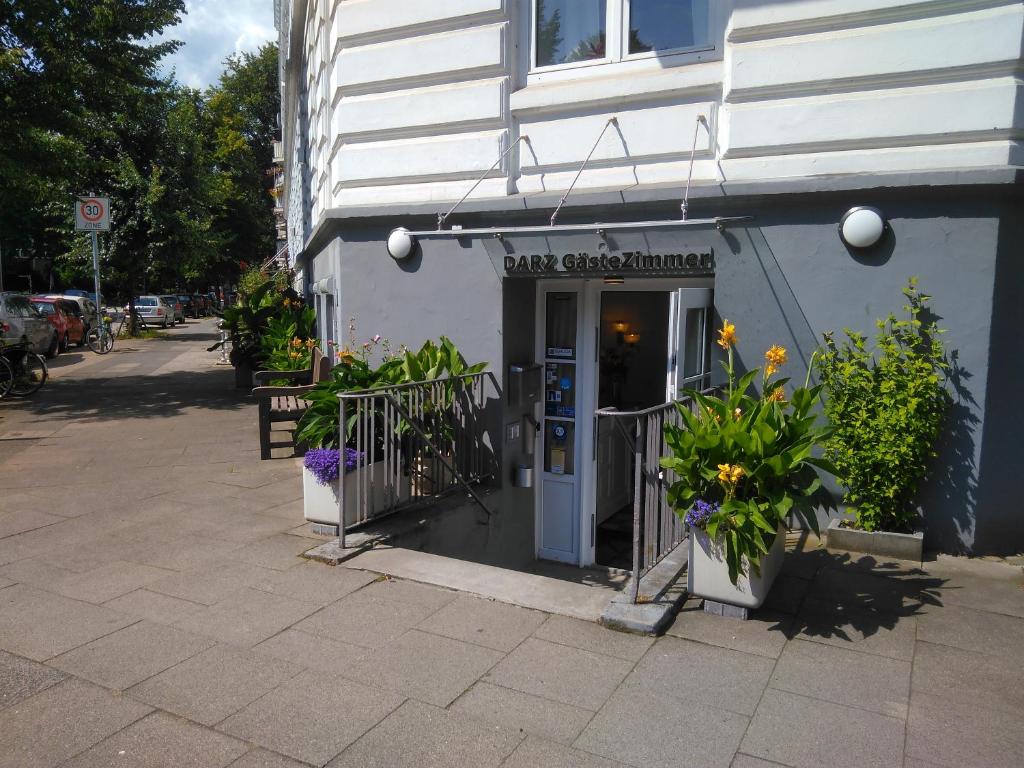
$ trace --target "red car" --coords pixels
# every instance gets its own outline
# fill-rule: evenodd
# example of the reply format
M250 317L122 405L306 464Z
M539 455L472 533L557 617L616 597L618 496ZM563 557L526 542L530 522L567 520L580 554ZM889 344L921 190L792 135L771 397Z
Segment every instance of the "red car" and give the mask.
M72 302L65 299L40 297L31 297L31 302L49 321L56 328L58 345L61 351L66 351L72 342L79 347L84 345L86 332L80 308Z

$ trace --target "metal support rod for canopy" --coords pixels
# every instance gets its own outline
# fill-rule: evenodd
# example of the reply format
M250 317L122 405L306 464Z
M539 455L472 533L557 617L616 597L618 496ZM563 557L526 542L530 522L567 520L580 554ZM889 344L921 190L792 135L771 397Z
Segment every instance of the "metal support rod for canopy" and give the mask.
M685 228L714 227L722 231L729 226L751 221L753 216L733 216L704 219L682 220L678 219L616 222L598 222L586 224L527 225L523 226L473 228L458 230L427 230L407 231L407 235L418 238L458 238L470 236L486 236L498 238L517 235L540 234L548 235L557 232L588 232L667 228Z
M560 200L550 219L550 225L554 227L558 214L572 191L590 160L608 127L613 124L617 124L617 117L613 116L607 121L587 156L580 167L575 177L567 190Z
M696 119L696 124L694 130L693 141L691 149L687 181L683 200L681 204L681 219L686 221L688 213L688 201L694 164L697 139L701 123L707 128L706 118L703 114L699 114Z
M505 150L495 162L473 185L460 200L453 205L448 211L442 214L438 214L438 224L437 229L441 231L447 218L463 203L488 176L509 154L520 142L525 141L529 142L529 135L521 135Z

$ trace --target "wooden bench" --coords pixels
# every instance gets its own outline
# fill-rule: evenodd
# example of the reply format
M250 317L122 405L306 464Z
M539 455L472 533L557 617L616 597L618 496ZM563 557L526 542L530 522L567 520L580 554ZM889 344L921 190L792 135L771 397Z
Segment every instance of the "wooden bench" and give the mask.
M258 399L260 452L262 460L270 459L272 448L292 448L302 453L295 439L297 424L307 407L302 395L312 390L316 385L329 377L331 366L330 361L318 348L313 349L311 368L298 371L258 371L253 374L253 381L258 385L252 389L252 394ZM286 430L290 438L273 440L274 425L283 422L294 422L295 426ZM285 386L269 386L264 384L285 379L295 383Z

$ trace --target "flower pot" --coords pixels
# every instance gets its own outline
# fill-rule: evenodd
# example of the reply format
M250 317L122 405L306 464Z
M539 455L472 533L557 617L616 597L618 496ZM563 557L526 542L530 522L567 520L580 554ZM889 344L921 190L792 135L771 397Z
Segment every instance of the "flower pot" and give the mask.
M374 482L370 480L374 465L359 467L345 474L343 480L345 484L345 526L356 524L359 501L360 482L371 503L375 513L382 513L389 503L399 504L409 500L409 478L403 475L397 488L390 491L379 466L373 474ZM305 521L336 526L339 522L339 481L335 480L327 485L321 485L310 470L303 466L304 512Z
M689 594L719 602L750 609L760 607L766 598L771 587L781 568L785 552L785 528L780 525L776 538L768 554L761 557L760 575L753 574L744 559L746 573L739 576L735 585L730 582L724 547L718 540L712 541L704 530L693 528L689 540L689 554L687 582Z
M827 550L832 551L850 551L897 559L921 562L923 550L923 532L905 534L880 531L869 532L840 526L841 519L835 518L830 521L827 531Z

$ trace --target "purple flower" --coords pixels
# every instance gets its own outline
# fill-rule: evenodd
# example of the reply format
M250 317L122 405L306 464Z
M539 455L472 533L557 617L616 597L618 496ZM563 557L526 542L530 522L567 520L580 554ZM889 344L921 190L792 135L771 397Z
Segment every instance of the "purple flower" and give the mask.
M685 516L685 523L692 528L699 528L703 529L710 517L718 511L721 506L717 503L697 500Z
M314 476L318 483L322 485L328 485L338 479L341 460L341 452L336 449L311 449L305 454L304 465ZM362 464L365 458L365 454L354 449L346 447L344 451L345 455L345 472L351 472Z

